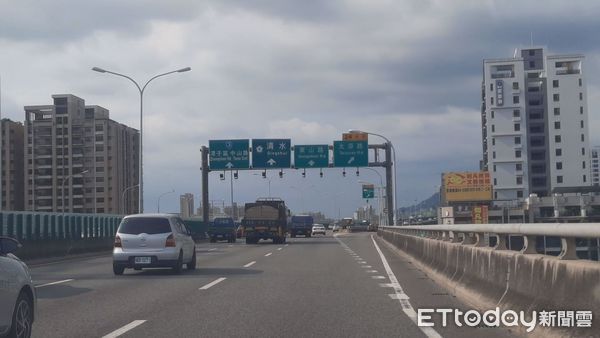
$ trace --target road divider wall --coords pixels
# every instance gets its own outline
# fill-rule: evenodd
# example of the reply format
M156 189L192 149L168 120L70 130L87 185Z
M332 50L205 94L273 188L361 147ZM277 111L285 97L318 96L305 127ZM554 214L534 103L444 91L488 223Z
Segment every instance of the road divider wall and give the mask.
M538 254L522 254L517 251L499 250L489 247L478 247L406 234L399 231L379 228L378 235L383 239L434 271L441 278L441 282L451 289L460 288L469 301L483 307L492 307L499 306L505 310L524 311L528 314L532 311L553 310L592 310L596 322L600 321L600 263L586 260L560 260L555 257ZM593 325L600 328L600 322Z

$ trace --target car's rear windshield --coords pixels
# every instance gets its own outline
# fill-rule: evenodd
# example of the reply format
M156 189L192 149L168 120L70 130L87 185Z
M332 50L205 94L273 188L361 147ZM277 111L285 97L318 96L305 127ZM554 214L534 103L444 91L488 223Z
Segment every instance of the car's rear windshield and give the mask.
M149 217L135 217L133 218L127 218L123 220L119 228L118 232L124 234L130 234L137 235L142 233L151 234L155 234L168 233L172 232L170 225L169 220L165 218Z

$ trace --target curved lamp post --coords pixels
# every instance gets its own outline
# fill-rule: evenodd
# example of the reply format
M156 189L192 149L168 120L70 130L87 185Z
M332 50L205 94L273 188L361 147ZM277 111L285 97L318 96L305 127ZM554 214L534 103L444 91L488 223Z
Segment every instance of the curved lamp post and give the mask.
M92 70L98 72L103 73L107 73L126 78L132 82L137 88L139 92L140 96L140 133L139 166L139 213L143 213L143 95L144 91L150 82L157 78L171 74L176 73L186 72L191 70L191 68L187 67L172 71L156 75L148 80L142 87L133 79L129 76L97 67L93 67Z

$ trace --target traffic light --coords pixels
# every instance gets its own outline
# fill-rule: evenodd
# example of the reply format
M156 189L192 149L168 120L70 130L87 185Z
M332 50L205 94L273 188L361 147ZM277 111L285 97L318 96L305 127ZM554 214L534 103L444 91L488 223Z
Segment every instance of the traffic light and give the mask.
M305 178L306 176L306 171L305 169L302 173L302 177Z
M346 175L345 168L342 173L343 177L347 176Z
M266 170L262 172L262 177L265 178L266 178Z
M283 176L283 171L282 169L279 173L279 177L282 178Z
M357 176L361 175L360 174L359 170L357 168L356 175Z
M225 180L225 172L224 172L220 174L220 180Z
M320 177L323 178L323 172L321 168L320 173Z
M233 175L234 179L238 179L238 171L237 171L233 173Z

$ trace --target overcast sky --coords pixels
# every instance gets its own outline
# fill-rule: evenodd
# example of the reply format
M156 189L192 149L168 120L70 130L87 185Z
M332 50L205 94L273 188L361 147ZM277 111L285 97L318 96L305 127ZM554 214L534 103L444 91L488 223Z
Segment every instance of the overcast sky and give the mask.
M438 188L442 171L477 170L481 156L480 94L482 59L512 57L515 48L530 46L531 35L535 45L546 46L551 53L585 53L585 71L588 87L591 144L600 144L598 106L600 102L600 1L566 1L334 0L302 0L136 1L0 0L0 73L2 84L2 116L22 122L25 105L51 104L51 94L70 93L110 110L112 119L139 129L139 97L133 85L124 79L91 71L96 66L130 75L141 82L157 74L187 66L193 71L159 79L148 87L144 103L145 211L155 211L158 195L172 189L177 192L162 198L161 211L179 212L179 194L194 193L198 207L200 188L200 149L209 139L291 137L292 144L331 143L349 129L361 129L382 134L391 139L397 151L398 206L427 198ZM363 170L358 178L351 172L344 179L340 169L327 169L323 179L313 170L303 180L299 171L286 170L283 180L270 171L272 195L284 198L293 211L320 210L332 215L348 216L362 204L359 180L378 182L377 174ZM234 184L234 200L243 203L268 194L267 180L245 171ZM220 181L217 173L210 174L211 199L230 202L229 181ZM371 136L370 143L380 142Z

